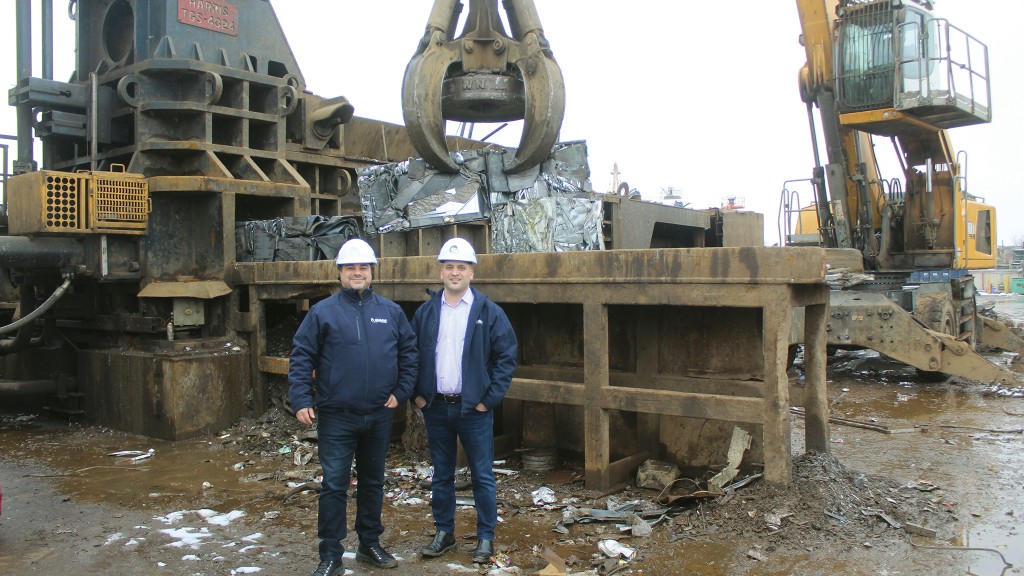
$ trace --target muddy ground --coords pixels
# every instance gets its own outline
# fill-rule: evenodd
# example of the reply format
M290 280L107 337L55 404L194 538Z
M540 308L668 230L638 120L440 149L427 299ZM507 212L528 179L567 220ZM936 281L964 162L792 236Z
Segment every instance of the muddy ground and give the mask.
M657 491L632 487L608 496L585 491L580 463L562 460L550 474L525 471L515 454L497 467L513 473L499 476L500 524L496 538L504 570L470 564L473 540L463 538L457 552L440 559L423 560L415 553L432 535L425 462L404 453L397 441L390 456L383 542L402 560L396 570L374 570L347 559L347 574L427 575L466 573L528 574L547 566L546 548L568 563L568 574L623 574L778 575L787 574L988 575L1024 573L1024 539L1020 519L1024 514L1024 391L999 389L960 380L922 382L912 371L869 353L838 353L829 363L830 414L876 430L833 423L830 455L802 455L803 420L793 414L794 480L786 491L755 480L720 497L682 500L665 512ZM49 418L44 413L0 408L0 484L4 492L0 529L0 573L9 575L58 573L212 575L248 574L305 575L315 566L316 472L315 443L291 417L279 409L208 438L170 443ZM646 522L634 528L641 536L619 527L631 521L593 521L590 509L631 511ZM616 562L600 552L599 542L611 539L637 552L630 562ZM473 510L467 506L458 512L458 534L473 534ZM1004 299L998 305L1013 314L1024 310L1024 299ZM140 450L143 459L108 455L121 450ZM534 491L550 487L554 502L542 502ZM1010 362L1011 356L992 355L997 362ZM344 544L353 548L354 534Z

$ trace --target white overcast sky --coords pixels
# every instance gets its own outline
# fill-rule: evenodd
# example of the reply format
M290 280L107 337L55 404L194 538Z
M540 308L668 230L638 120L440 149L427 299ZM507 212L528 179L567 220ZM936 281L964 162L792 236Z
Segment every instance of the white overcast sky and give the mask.
M765 214L765 244L778 243L777 225L780 194L785 180L808 178L813 162L805 108L798 95L797 72L805 59L795 1L738 0L713 3L644 0L598 2L594 0L534 0L546 33L565 78L567 102L560 140L587 140L593 187L600 192L610 190L612 166L617 163L623 179L649 199L658 201L664 188L674 187L694 209L721 205L726 197L743 197L747 209ZM433 2L429 0L279 0L272 2L310 91L325 97L347 96L360 116L401 123L401 87L403 72L422 34ZM998 240L1002 245L1024 241L1024 196L1019 177L1024 83L1020 63L1024 48L1024 3L1020 0L937 0L935 12L988 45L994 110L992 123L950 131L954 148L967 151L968 190L998 207ZM54 0L57 28L56 78L68 78L73 66L73 29L63 0ZM7 44L0 68L10 87L15 81L14 7L8 0L9 17L0 21L0 35ZM14 109L0 113L0 133L15 134ZM491 140L508 145L518 144L518 132L511 130ZM480 137L490 130L477 126L475 136ZM810 201L809 191L801 191L804 203ZM887 140L875 147L888 150Z

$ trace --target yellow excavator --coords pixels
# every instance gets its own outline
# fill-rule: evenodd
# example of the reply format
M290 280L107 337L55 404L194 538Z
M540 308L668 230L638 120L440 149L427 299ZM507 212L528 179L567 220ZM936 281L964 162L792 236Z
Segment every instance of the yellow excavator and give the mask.
M992 114L987 46L966 32L934 14L931 0L796 0L807 61L799 73L800 94L807 107L815 165L810 181L815 201L801 207L797 193L784 189L780 215L786 245L817 245L829 248L829 263L844 289L833 291L829 344L836 347L870 348L929 373L962 375L977 380L1007 382L1011 373L977 355L973 349L978 342L1021 352L1024 346L1004 325L976 315L974 282L969 270L994 267L996 259L996 209L967 191L966 154L954 152L947 130L991 121ZM882 176L874 143L884 138L893 146L901 174L889 180ZM824 163L818 151L818 121L826 157Z

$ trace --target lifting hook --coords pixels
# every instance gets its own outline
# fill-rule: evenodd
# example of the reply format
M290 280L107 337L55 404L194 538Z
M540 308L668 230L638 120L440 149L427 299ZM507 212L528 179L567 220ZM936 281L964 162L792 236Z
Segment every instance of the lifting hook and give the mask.
M544 34L533 0L502 0L512 34L507 34L497 11L497 0L469 0L469 12L461 35L455 39L454 34L463 5L459 0L435 0L424 36L406 69L403 81L402 100L404 120L414 147L429 164L442 171L457 171L461 168L449 155L445 138L445 121L480 122L503 122L522 119L524 123L520 143L512 163L505 168L507 173L517 173L538 165L547 157L558 138L565 107L564 80Z

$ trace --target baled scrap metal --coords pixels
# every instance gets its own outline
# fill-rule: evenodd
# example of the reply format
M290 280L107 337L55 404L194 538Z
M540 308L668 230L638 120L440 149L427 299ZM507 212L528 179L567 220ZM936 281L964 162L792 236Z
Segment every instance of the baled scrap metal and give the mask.
M601 226L603 219L603 202L593 194L589 179L590 173L587 161L587 148L584 140L557 144L550 156L542 165L538 176L531 185L506 195L501 201L496 200L492 217L492 250L497 253L603 250Z
M365 226L369 233L382 233L487 219L489 212L489 199L485 182L487 163L484 156L490 152L473 150L460 153L462 170L455 174L436 171L417 159L371 167L362 171L358 182Z
M236 225L236 260L242 262L289 261L330 259L334 258L341 244L350 237L362 235L357 220L351 217L310 215L301 217L283 217L267 220L239 221Z
M515 198L495 206L492 216L492 249L495 253L603 250L603 236L601 232L603 213L603 202L590 195L577 191L571 195L562 195L561 191L548 185L548 175L543 174L534 188L519 192ZM537 189L558 190L547 195L538 194Z
M458 174L439 173L419 159L367 168L359 178L360 196L367 230L375 234L431 226L490 219L492 234L492 251L497 253L520 252L541 252L603 249L602 223L603 203L593 193L590 185L586 143L581 140L556 145L548 159L540 166L511 175L504 171L514 159L513 151L501 148L465 151L454 154L461 169Z

